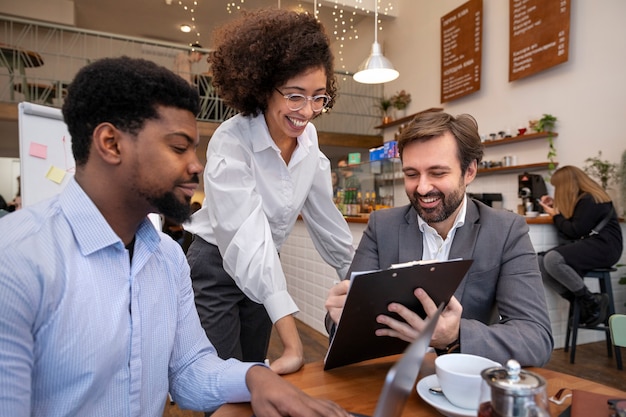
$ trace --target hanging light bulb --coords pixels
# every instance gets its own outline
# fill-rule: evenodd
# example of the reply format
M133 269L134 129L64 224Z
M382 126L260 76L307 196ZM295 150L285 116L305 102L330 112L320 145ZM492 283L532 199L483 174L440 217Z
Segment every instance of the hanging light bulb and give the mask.
M382 53L382 49L377 40L378 24L378 6L376 2L375 9L375 16L374 20L375 26L374 41L370 56L362 62L357 71L353 76L353 79L358 82L366 84L376 84L385 83L394 80L399 77L399 72L395 70L392 64Z

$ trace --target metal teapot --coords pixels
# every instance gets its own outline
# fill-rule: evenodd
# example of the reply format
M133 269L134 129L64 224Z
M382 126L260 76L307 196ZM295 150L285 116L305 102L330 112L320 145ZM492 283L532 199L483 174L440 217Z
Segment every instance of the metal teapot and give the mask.
M529 371L522 370L520 365L516 360L510 359L504 367L494 367L483 370L481 374L484 382L481 393L481 403L478 413L478 417L550 417L546 389L546 382L544 378Z

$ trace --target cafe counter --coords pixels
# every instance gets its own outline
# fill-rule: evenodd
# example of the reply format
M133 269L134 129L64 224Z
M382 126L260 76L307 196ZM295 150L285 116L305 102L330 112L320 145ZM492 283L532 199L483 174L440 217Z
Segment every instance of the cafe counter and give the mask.
M325 335L324 320L326 312L324 305L329 288L339 279L335 270L326 264L317 252L302 220L298 220L290 236L281 249L281 260L287 279L288 289L300 309L297 318ZM546 296L556 349L564 346L569 304L551 290L546 290ZM550 217L540 216L533 218L527 218L531 242L538 253L558 245L557 234ZM356 248L367 225L367 215L346 217L353 239L353 243ZM612 274L614 295L617 312L625 313L624 304L626 300L626 286L617 284L622 273L618 272ZM583 331L578 334L578 344L604 340L604 333ZM597 280L588 280L587 284L593 293L598 291ZM622 234L626 236L624 222L622 222ZM622 256L620 263L626 263L626 256Z

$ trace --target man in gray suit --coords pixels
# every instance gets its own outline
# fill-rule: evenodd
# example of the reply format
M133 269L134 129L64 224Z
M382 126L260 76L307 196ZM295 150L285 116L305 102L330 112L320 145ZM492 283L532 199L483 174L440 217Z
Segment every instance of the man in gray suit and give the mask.
M528 234L528 227L523 217L504 210L496 210L466 196L466 188L474 180L483 152L476 121L469 115L454 117L442 112L430 112L418 116L402 131L398 143L404 177L405 188L411 205L373 212L355 255L349 272L389 268L392 264L424 259L445 260L459 258L475 260L441 316L431 342L438 354L460 352L484 356L503 364L513 357L523 366L543 366L549 360L553 347L553 342L543 286L535 252ZM377 316L377 321L387 327L376 331L376 335L395 337L408 341L414 340L426 324L423 319L402 305L393 302L388 307L390 312L398 313L406 322L384 315ZM345 280L331 288L325 305L328 311L326 323L331 337L341 314L349 286L349 280ZM418 288L414 293L430 317L438 307L423 290Z

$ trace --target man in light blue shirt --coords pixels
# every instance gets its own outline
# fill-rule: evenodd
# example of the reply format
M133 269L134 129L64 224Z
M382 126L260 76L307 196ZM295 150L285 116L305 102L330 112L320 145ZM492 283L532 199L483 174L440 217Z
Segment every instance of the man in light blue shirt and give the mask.
M123 57L97 61L81 70L69 88L62 111L71 136L77 173L58 196L0 219L0 271L0 416L162 416L168 391L182 408L211 411L223 403L251 401L256 415L349 416L344 410L330 402L313 399L260 364L219 359L198 320L187 262L179 245L153 227L146 215L157 211L182 223L190 214L190 201L203 168L196 155L198 134L195 116L198 110L198 94L181 78L151 62Z

